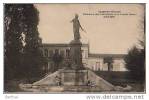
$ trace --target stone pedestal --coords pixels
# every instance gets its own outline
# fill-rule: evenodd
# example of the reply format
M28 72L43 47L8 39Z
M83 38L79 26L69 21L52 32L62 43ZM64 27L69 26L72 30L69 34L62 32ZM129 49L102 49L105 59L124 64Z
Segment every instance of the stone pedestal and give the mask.
M70 43L70 67L62 71L61 72L61 81L63 85L86 85L88 76L87 72L88 74L88 72L86 69L85 71L82 63L82 53L81 49L82 43L81 44L80 40L72 40Z
M86 85L87 83L88 75L88 71L86 70L63 70L61 73L61 77L62 81L61 79L63 85L76 85L74 86L79 85Z
M83 68L82 59L82 53L81 49L82 43L81 44L80 40L72 40L70 43L70 51L71 65L71 69L78 70L84 69Z

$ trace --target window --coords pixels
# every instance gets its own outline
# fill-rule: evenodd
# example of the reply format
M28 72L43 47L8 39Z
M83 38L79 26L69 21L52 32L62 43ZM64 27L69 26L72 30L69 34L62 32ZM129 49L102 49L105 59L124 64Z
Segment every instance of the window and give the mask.
M60 54L63 58L64 56L64 50L60 50Z
M49 57L52 57L53 55L53 50L49 50Z
M66 49L66 58L69 58L70 56L70 50L68 49Z
M85 54L85 58L88 58L88 51L86 49Z
M55 49L55 53L54 51L55 54L59 54L59 49Z
M44 49L44 56L47 57L48 57L48 50L46 49Z
M81 50L82 56L82 58L85 58L84 51L85 50Z
M100 62L96 62L96 69L97 71L100 70Z

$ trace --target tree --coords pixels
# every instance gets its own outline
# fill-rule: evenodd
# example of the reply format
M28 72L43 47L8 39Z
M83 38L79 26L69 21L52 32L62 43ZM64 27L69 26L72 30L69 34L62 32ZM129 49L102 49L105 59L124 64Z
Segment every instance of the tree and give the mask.
M37 25L38 27L39 18L39 14L38 10L33 6L35 5L30 4L29 5L25 5L23 13L24 17L23 22L23 32L25 36L24 43L25 44L24 49L24 67L26 71L24 74L25 74L27 78L33 77L37 77L41 76L42 72L41 73L41 69L44 63L44 61L41 50L40 49L41 41L39 40L41 40L39 36L38 28Z
M113 67L112 62L113 64L113 58L111 57L105 57L104 59L104 63L107 63L108 67L108 71L111 71Z
M130 71L132 78L138 81L144 82L145 76L145 50L143 49L138 49L135 45L130 51L129 49L128 55L126 55L125 59L124 59L126 63L126 68Z
M142 15L142 19L141 19L139 24L140 30L139 30L141 34L142 32L142 37L143 38L139 39L139 44L138 46L134 46L129 50L127 55L126 56L124 60L125 60L126 64L126 68L130 71L130 76L131 74L132 78L136 80L144 83L145 79L145 27L146 29L145 24L146 23L145 19L146 21L145 16L145 11L144 14ZM143 5L142 4L143 10L144 12L145 10L145 6Z
M37 10L34 6L33 4L6 4L5 7L4 26L5 24L4 30L5 32L4 47L5 73L5 78L12 77L13 75L13 78L22 77L27 77L27 78L41 75L41 68L44 61L40 50L41 40L39 36L38 29L37 24L38 26L39 18L39 14Z
M22 34L21 36L22 30L21 18L22 14L21 16L22 10L22 6L18 5L7 4L3 7L5 7L4 14L5 12L4 19L4 33L5 31L4 38L4 67L5 65L4 70L4 75L5 79L10 79L15 78L19 75L16 74L19 74L20 70L21 61L23 49L22 38Z

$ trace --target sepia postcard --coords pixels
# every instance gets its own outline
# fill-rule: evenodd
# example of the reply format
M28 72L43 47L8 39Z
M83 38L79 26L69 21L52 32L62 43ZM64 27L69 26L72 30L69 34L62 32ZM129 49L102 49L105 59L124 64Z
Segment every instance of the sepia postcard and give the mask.
M145 48L145 25L146 21L145 10L146 5L142 3L120 4L121 3L113 4L115 3L109 4L95 3L91 4L87 3L78 3L74 4L72 3L62 4L58 3L52 4L42 4L38 3L30 4L12 4L7 3L3 4L4 12L4 57L4 93L69 93L138 93L146 93L146 85Z

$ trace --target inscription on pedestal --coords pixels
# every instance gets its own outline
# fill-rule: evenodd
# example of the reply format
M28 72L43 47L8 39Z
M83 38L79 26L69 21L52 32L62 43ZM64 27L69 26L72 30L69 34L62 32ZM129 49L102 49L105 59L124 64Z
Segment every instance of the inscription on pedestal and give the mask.
M88 73L87 70L81 70L77 71L73 70L66 70L62 72L61 75L62 79L61 77L62 81L62 84L65 85L86 85Z
M73 82L75 78L75 73L71 73L67 72L65 73L64 74L64 82Z

